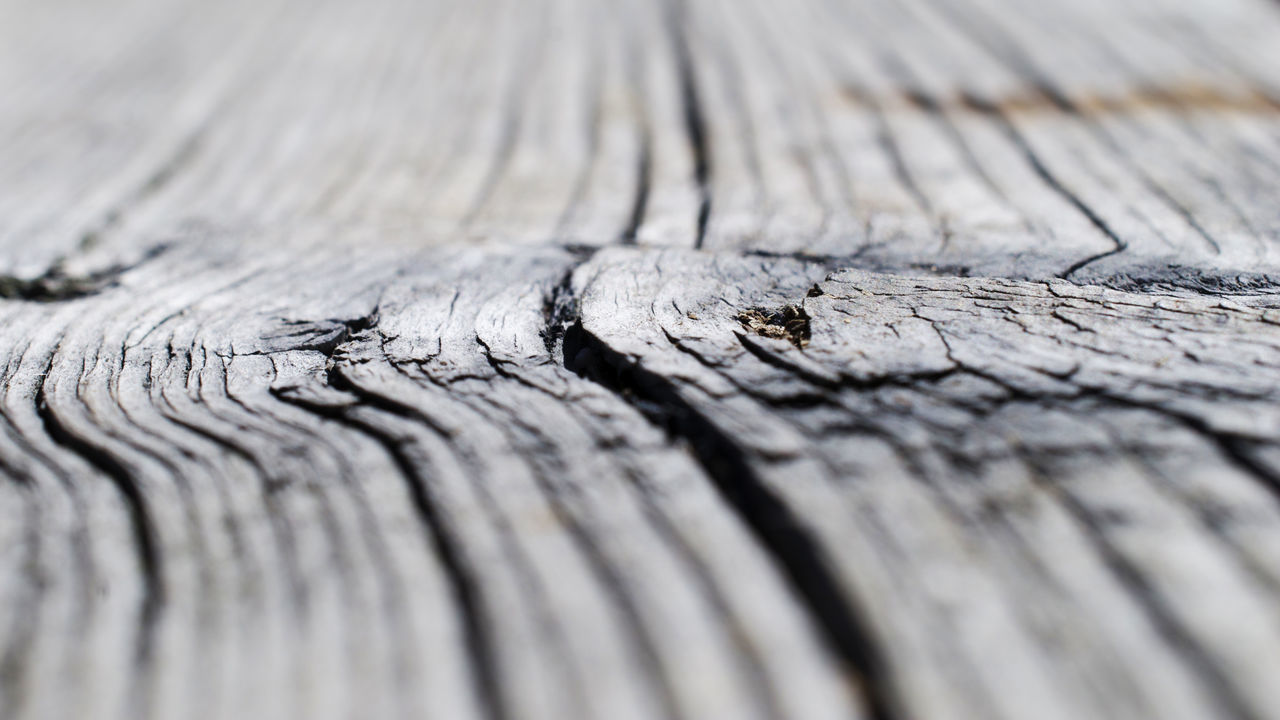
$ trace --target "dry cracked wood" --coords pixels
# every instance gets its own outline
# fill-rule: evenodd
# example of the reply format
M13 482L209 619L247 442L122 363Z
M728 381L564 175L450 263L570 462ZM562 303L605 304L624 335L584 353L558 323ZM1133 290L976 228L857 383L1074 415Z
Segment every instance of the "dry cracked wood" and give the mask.
M474 2L243 0L0 0L0 718L801 719L1280 718L1280 42L1280 5L1270 0L1019 2L1012 0L478 0Z

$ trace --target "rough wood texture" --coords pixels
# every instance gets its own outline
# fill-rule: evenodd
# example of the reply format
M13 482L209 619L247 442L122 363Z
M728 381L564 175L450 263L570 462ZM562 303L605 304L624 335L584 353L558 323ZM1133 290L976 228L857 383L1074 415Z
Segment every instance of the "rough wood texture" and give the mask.
M1280 4L1267 0L609 0L224 0L0 0L0 718L424 718L482 720L1280 718Z

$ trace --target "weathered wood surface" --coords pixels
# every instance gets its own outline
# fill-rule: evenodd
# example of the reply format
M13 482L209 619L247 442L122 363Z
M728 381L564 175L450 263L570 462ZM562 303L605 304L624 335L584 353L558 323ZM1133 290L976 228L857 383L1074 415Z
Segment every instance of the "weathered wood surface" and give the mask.
M478 0L467 2L292 0L2 0L0 25L0 718L835 719L1280 718L1280 3L1263 0L786 0Z

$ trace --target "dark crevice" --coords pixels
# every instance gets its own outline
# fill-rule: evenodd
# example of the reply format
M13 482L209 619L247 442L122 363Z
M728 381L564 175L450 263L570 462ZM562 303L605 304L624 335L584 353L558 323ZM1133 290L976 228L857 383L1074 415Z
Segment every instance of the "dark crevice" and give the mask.
M644 368L585 329L580 316L580 286L573 278L595 250L583 247L555 285L547 289L543 307L545 326L541 339L548 353L568 370L603 387L631 405L674 440L688 443L693 455L728 504L739 515L796 590L833 652L863 684L872 717L882 720L901 716L900 705L881 650L853 599L842 588L825 549L755 468L766 460L738 441L682 396L676 383ZM413 487L414 499L454 582L465 619L468 648L477 671L477 685L493 719L506 718L513 709L502 706L494 646L485 626L477 581L467 573L458 541L443 530L425 478L404 442L344 407L321 406L283 394L282 398L348 425L382 443ZM868 390L940 380L958 372L968 372L1004 387L1012 398L1045 402L977 369L960 366L936 372L880 378L824 380L789 364L752 335L783 339L802 350L810 335L808 316L800 305L769 309L755 308L736 316L745 330L739 337L748 351L768 363L785 368L824 389ZM356 397L361 404L421 424L431 422L423 413L400 401L375 395L354 385L338 368L330 370L328 382L332 388ZM1260 476L1269 470L1252 458L1246 441L1213 435L1234 462ZM324 322L341 325L341 341L360 340L377 324L376 312L360 319ZM797 401L818 405L826 397L818 392ZM326 340L327 354L341 357L342 349ZM501 362L484 353L496 372L506 375ZM825 294L821 286L812 287L809 298ZM1268 482L1280 486L1273 472Z
M1189 208L1172 195L1167 189L1152 179L1148 173L1140 168L1133 168L1141 176L1144 186L1155 195L1160 198L1182 218L1205 242L1215 255L1221 255L1222 249L1217 241L1200 222ZM1119 153L1119 149L1112 143L1112 149Z
M634 363L585 330L580 321L568 328L563 337L565 368L608 389L643 413L654 425L665 429L670 436L686 439L697 460L727 502L738 513L791 582L821 630L829 646L854 676L861 680L872 718L885 720L896 717L882 651L838 582L819 544L802 523L754 470L747 450L679 395L676 386L669 380Z
M1144 187L1162 200L1188 223L1191 228L1200 236L1215 254L1221 254L1221 248L1215 238L1201 225L1188 208L1179 202L1161 185L1154 181L1146 170L1138 166L1123 153L1112 136L1101 129L1097 123L1083 122L1084 127L1117 154L1141 180ZM1065 114L1083 121L1088 119L1087 113L1067 96L1051 84L1037 77L1034 81L1037 94L1045 98L1047 105Z
M632 206L627 225L620 236L620 242L625 245L635 245L640 228L644 221L652 183L652 141L647 127L643 134L637 168L636 187Z
M1078 286L1095 285L1130 293L1191 293L1210 296L1274 295L1280 293L1280 276L1248 270L1222 270L1172 263L1162 264L1148 263L1144 265L1126 265L1114 271L1089 277L1087 282L1080 282L1059 274L1054 277L1070 281ZM816 254L805 251L783 252L758 249L724 249L716 252L738 256L790 261L822 266L832 273L847 270L903 277L946 277L1000 279L1033 282L1044 278L1043 274L1026 274L988 273L967 265L928 263L907 263L861 258L856 255ZM601 248L596 246L562 245L567 251L589 254ZM1092 257L1098 259L1118 252L1109 251Z
M199 423L185 417L166 392L162 390L160 412L170 421L217 446L229 454L240 458L254 468L263 480L261 498L268 511L271 532L285 559L285 579L291 599L306 614L306 597L298 567L296 544L287 526L281 519L283 515L278 502L273 496L279 490L289 485L290 481L271 469L269 462L255 451L251 450L235 437L235 433L223 429L226 424L239 431L256 432L257 428L250 428L236 421L222 417L213 407L205 407L216 423L207 422ZM232 394L225 384L225 366L220 373L224 381L221 389L229 400L248 411ZM192 356L187 354L185 371L190 379Z
M566 508L569 526L614 600L628 619L646 663L651 666L665 713L670 717L678 717L678 703L665 679L664 665L657 648L648 636L640 611L625 591L626 584L594 546L589 533ZM542 334L549 353L563 366L566 351L571 358L586 359L577 329L579 301L572 289L571 279L578 266L574 266L552 291L546 300L547 327ZM670 519L646 503L652 521L666 539L679 549L681 556L698 570L697 580L710 600L727 619L731 614L720 589L715 586L698 555L670 526ZM525 433L540 439L530 455L535 465L548 465L538 470L539 483L545 486L553 498L561 493L548 485L547 477L563 475L568 471L561 463L540 460L539 447L546 447L541 430L518 421ZM748 659L749 670L758 680L760 688L772 685L753 645L735 633L734 639ZM541 392L548 392L545 386L532 383L520 373L512 373L494 358L482 341L480 345L489 364L499 375ZM761 694L761 702L770 708L772 717L778 715L773 689ZM633 482L641 482L631 467L626 472ZM552 394L559 401L565 400L562 396ZM646 419L652 419L652 414L644 413ZM662 412L656 405L653 412Z
M755 342L743 334L738 334L739 341L746 350L759 360L772 367L785 371L806 382L829 393L836 393L846 390L861 392L895 388L921 390L964 371L958 366L936 371L894 373L861 378L842 374L837 379L819 375L799 365L789 362L786 358ZM833 395L823 393L783 400L775 397L761 397L762 401L766 402L772 407L782 409L789 407L804 408L833 403ZM750 393L750 388L743 387L743 391Z
M1149 411L1174 421L1215 445L1227 461L1254 479L1280 502L1280 471L1256 457L1254 442L1245 437L1213 428L1206 420L1191 414L1173 410L1155 403L1140 402L1108 392L1104 397L1117 405Z
M484 615L478 581L468 569L458 542L449 533L437 503L417 463L405 452L403 441L387 435L385 431L351 413L347 405L311 401L295 393L291 386L269 390L277 399L343 425L371 439L383 448L405 482L433 549L457 601L463 624L464 644L474 673L476 697L488 720L505 720L510 717L499 680L494 646ZM399 418L426 425L433 431L445 437L448 433L408 406L366 391L350 381L333 362L347 342L368 339L374 334L379 318L379 310L375 307L370 313L355 318L326 321L340 326L336 342L326 334L327 341L321 349L330 359L324 382L333 390L358 398L361 404Z
M1183 420L1190 426L1213 440L1221 452L1230 462L1248 473L1258 481L1278 499L1280 499L1280 473L1272 466L1261 461L1256 457L1254 444L1241 437L1214 430L1198 419Z
M740 344L750 353L758 359L771 366L789 373L822 390L833 392L840 390L841 383L832 379L812 372L800 366L790 362L780 355L769 350L742 333L737 333Z
M545 297L543 310L544 327L541 333L546 351L553 356L560 350L566 331L576 322L579 315L580 299L572 286L575 272L593 256L595 248L590 252L581 254L573 264L567 269L559 281Z
M36 392L35 408L46 432L52 441L80 458L109 478L120 493L126 507L137 552L143 589L136 652L136 660L144 667L150 663L156 625L163 606L166 591L163 579L163 569L155 527L150 517L144 494L130 471L116 458L107 451L79 437L67 428L49 405L43 383ZM51 363L44 375L49 375L52 367Z
M57 302L76 299L93 295L112 285L120 270L114 269L89 276L76 277L65 275L59 268L53 268L38 277L27 279L5 276L0 277L0 298L14 300L23 300L37 302Z
M388 435L381 429L348 412L345 407L309 402L286 389L272 390L272 394L281 400L348 427L372 439L383 448L407 483L412 499L426 529L433 549L440 560L446 577L455 595L462 616L466 650L475 673L477 697L488 720L503 720L510 717L499 680L494 646L483 611L479 583L468 568L459 544L446 529L446 523L417 462L405 452L402 442ZM367 392L348 380L335 368L327 374L327 385L338 391L356 396L366 406L419 424L425 422L420 414L397 402Z
M1222 253L1219 243L1183 204L1179 202L1143 168L1136 164L1122 152L1114 138L1095 122L1089 122L1091 113L1128 113L1145 108L1183 109L1187 106L1258 110L1263 107L1273 110L1275 104L1255 93L1245 107L1240 107L1226 95L1202 90L1158 88L1139 91L1119 101L1102 97L1086 98L1082 104L1074 101L1057 87L1016 44L999 40L992 33L977 30L984 27L980 19L974 27L974 18L957 12L948 2L935 3L939 11L965 26L974 42L1031 84L1035 91L1030 97L1009 103L995 103L966 94L960 98L961 104L1001 122L1010 137L1022 150L1037 173L1080 210L1117 245L1116 249L1079 260L1059 276L1065 279L1089 265L1127 249L1127 244L1111 231L1092 210L1049 175L1024 139L1013 127L1006 113L1012 110L1052 110L1078 119L1089 133L1118 154L1146 189L1158 197L1185 221L1216 255Z
M233 352L237 356L260 355L271 355L278 352L309 350L320 352L331 357L341 345L356 335L373 327L378 320L378 309L374 308L371 312L355 318L331 318L316 322L297 320L281 320L282 331L259 336L264 343L263 349L249 351L243 350Z
M1140 164L1128 156L1113 135L1097 122L1089 122L1092 116L1108 113L1126 115L1138 111L1153 109L1180 111L1209 108L1231 112L1275 112L1275 102L1258 93L1252 93L1243 100L1212 89L1183 86L1139 88L1119 98L1089 97L1076 101L1062 91L1022 52L1013 43L996 41L989 33L970 31L971 37L991 55L1028 80L1035 87L1035 94L1019 103L1024 110L1037 108L1053 110L1079 119L1086 130L1115 153L1148 190L1181 217L1215 254L1221 254L1220 244L1196 218L1190 209L1180 202ZM944 12L953 12L947 3L940 3ZM1111 52L1112 60L1122 59ZM971 22L973 18L963 17L964 22Z
M1124 252L1128 247L1127 243L1087 204L1049 171L1022 134L1009 119L1002 108L995 104L971 94L962 95L964 105L974 111L992 118L1000 124L1006 135L1022 153L1039 178L1055 192L1079 211L1105 236L1115 244L1112 249L1086 257L1072 264L1058 275L1061 279L1068 279L1087 266L1108 257Z
M62 268L65 261L60 261L42 275L32 278L19 278L11 276L0 276L0 299L48 303L68 301L95 295L118 285L120 277L144 263L154 259L170 249L171 245L161 244L150 249L135 262L127 265L116 265L85 275L77 276L67 275Z
M1143 268L1139 271L1119 272L1094 280L1110 288L1127 292L1173 292L1188 291L1203 295L1222 296L1268 294L1280 293L1280 278L1266 274L1246 271L1234 272L1215 271L1174 264L1170 264L1160 268Z
M675 57L680 86L686 131L694 166L694 181L700 198L694 247L699 249L703 247L711 210L710 164L711 152L697 80L686 27L688 20L684 0L669 0L667 12L667 23Z
M1205 268L1173 263L1164 264L1149 263L1139 266L1124 265L1122 269L1089 277L1087 284L1058 275L1076 285L1098 285L1125 292L1138 293L1189 293L1208 296L1223 296L1272 295L1280 293L1280 276L1254 271ZM739 256L792 261L822 266L832 273L848 270L906 278L917 277L945 277L999 279L1032 282L1043 279L1043 275L1033 274L1025 275L983 272L967 265L927 263L899 263L876 259L865 259L852 255L811 254L806 252L778 252L752 249L732 252Z
M811 264L821 264L832 270L843 267L852 267L857 259L853 255L846 255L815 254L804 250L793 252L782 252L759 249L747 249L739 251L742 256L791 260Z

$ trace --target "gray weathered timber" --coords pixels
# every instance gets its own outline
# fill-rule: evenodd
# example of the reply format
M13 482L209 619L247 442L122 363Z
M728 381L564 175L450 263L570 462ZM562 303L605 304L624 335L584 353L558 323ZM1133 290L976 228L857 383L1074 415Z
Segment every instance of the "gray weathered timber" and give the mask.
M0 719L838 720L1280 719L1280 4L1270 0L532 0L111 0L0 1Z

